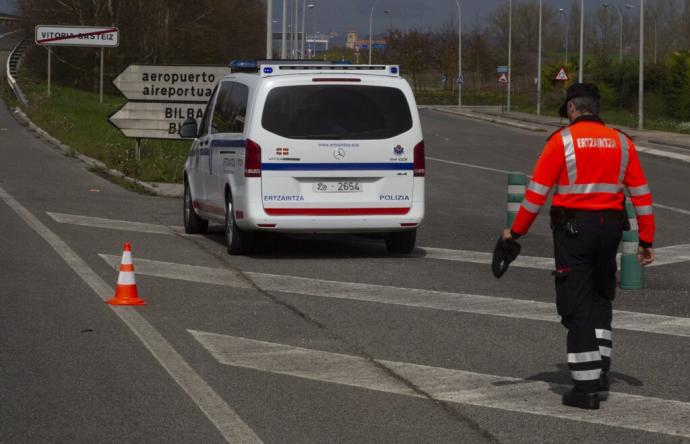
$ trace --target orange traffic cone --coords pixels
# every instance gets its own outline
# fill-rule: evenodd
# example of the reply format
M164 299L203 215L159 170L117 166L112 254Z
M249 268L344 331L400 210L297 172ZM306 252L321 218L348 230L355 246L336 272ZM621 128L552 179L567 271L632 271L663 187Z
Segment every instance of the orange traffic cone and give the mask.
M146 305L146 302L138 297L136 284L130 243L125 243L119 273L115 294L112 299L105 301L111 305Z

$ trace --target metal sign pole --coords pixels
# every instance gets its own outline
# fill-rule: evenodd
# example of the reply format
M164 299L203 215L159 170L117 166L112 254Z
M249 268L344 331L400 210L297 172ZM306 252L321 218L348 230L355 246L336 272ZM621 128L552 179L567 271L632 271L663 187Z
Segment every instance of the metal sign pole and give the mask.
M135 141L135 159L137 162L140 161L141 157L141 140L140 138L136 138Z
M99 97L99 103L103 105L103 83L104 61L104 48L100 48L100 76Z
M52 47L48 46L48 50L47 69L47 93L48 97L51 97L51 48Z

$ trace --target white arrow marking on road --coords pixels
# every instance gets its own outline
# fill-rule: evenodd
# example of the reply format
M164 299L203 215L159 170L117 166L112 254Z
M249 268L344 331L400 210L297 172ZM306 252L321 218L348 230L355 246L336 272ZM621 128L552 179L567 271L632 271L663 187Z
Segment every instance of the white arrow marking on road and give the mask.
M187 265L142 259L136 259L135 264L136 273L157 277L241 288L251 288L256 287L268 292L281 292L328 298L361 301L475 314L542 321L558 322L555 304L535 301L489 296L456 293L347 282L332 281L292 276L248 272L244 273L251 282L235 272L223 269ZM677 317L624 311L614 311L614 327L619 329L686 337L690 337L690 318ZM115 269L119 266L120 256L100 254L98 255Z
M449 402L564 419L675 436L690 437L690 403L612 392L603 409L594 412L570 408L561 405L560 395L569 387L542 381L508 377L394 361L376 360L377 363L386 367L435 399ZM318 381L368 389L393 394L419 397L423 396L398 380L392 378L371 362L359 357L231 336L188 330L221 364Z
M166 235L181 234L185 235L183 227L176 226L172 227L161 225L145 223L59 213L47 212L50 217L57 222L85 226L135 232L140 232ZM492 253L427 247L420 247L416 250L422 253L414 257L442 260L484 264L492 264ZM681 262L690 261L690 244L683 244L655 249L658 258L650 266L668 265ZM554 268L554 258L527 256L521 255L510 265L515 267L550 270Z

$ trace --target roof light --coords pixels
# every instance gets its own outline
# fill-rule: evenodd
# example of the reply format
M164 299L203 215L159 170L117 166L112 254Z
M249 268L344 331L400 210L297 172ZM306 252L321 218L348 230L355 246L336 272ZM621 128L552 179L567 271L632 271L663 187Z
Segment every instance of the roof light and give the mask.
M256 60L244 59L239 59L237 60L233 60L229 65L231 69L236 71L258 69L258 66Z
M399 72L399 68L397 66L393 66L390 68L390 72L393 74L396 74L396 76Z
M269 74L273 73L273 68L271 67L265 67L264 66L263 71L265 74Z

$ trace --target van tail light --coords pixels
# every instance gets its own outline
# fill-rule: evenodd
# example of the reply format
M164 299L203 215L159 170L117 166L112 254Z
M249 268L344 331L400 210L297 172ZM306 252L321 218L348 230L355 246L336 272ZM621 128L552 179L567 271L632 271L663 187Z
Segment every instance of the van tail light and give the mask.
M247 138L245 146L246 147L245 154L245 166L244 177L261 177L261 148L258 144L251 140Z
M422 141L414 147L413 156L413 169L415 177L425 177L425 158L424 141Z

